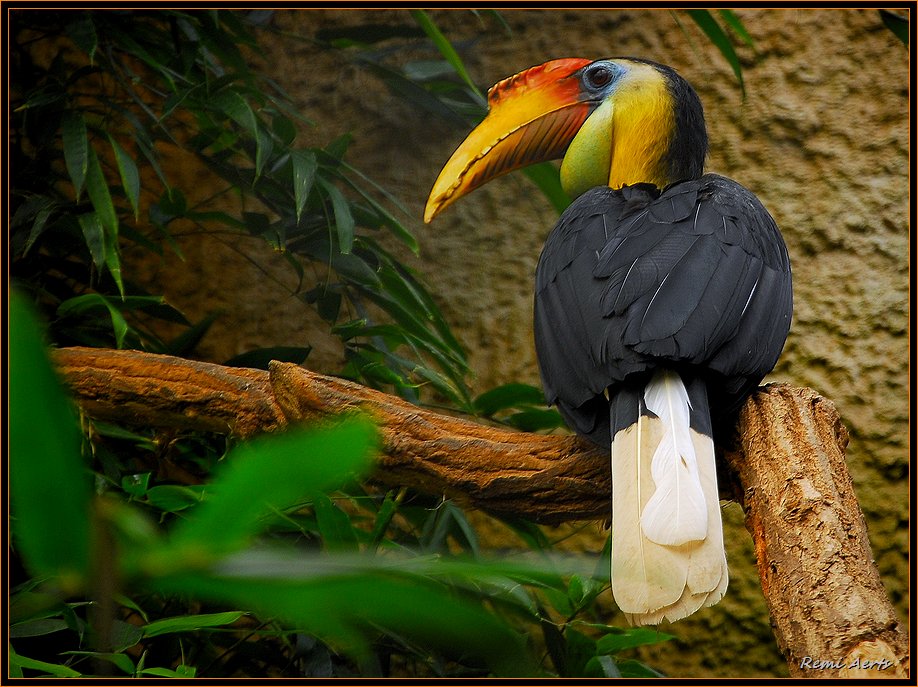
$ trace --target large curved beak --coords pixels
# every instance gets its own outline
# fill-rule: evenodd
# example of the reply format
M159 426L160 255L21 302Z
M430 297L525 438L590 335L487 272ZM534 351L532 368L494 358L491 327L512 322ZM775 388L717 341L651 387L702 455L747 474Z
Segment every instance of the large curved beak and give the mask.
M561 157L595 105L581 97L580 83L576 72L592 61L579 58L565 58L551 61L524 71L493 86L488 93L489 113L457 149L439 174L428 199L423 220L429 222L452 202L494 178L524 166Z

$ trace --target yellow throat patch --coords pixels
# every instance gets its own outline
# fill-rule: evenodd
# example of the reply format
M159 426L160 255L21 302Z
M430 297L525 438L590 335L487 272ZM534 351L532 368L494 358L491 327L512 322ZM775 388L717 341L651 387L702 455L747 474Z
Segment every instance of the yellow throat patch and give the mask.
M671 144L675 126L674 103L664 75L651 65L628 61L628 70L615 89L588 118L570 145L562 163L561 172L562 185L567 193L574 197L597 185L607 185L613 188L640 183L651 183L663 189L670 181L666 156Z

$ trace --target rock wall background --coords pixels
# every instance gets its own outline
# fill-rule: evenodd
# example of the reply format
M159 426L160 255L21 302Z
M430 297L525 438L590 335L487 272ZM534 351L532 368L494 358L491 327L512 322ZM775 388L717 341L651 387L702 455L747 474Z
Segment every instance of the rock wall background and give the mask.
M658 10L560 11L502 11L510 33L489 16L463 11L433 11L430 16L459 50L474 80L483 87L520 70L554 57L636 55L673 65L696 86L705 107L711 144L707 168L737 180L755 192L774 215L788 242L795 278L795 320L783 355L771 379L812 387L835 402L852 436L847 457L870 531L876 561L903 619L908 615L908 237L908 52L871 10L739 10L756 47L740 46L747 92L745 101L727 62L684 14ZM450 208L428 228L420 220L428 191L442 166L465 134L408 107L371 75L309 41L322 28L371 23L412 23L406 11L279 11L276 21L288 38L266 41L262 63L317 125L304 133L308 143L324 144L346 131L355 134L348 160L397 196L412 215L406 221L419 238L422 255L411 263L421 272L470 355L476 393L512 380L539 384L531 328L531 294L535 264L556 213L526 179L516 174L491 183ZM145 280L194 319L221 307L225 312L199 348L201 357L219 362L253 347L309 344L315 348L307 364L317 370L337 368L340 352L294 297L279 299L274 279L293 289L296 283L281 259L258 241L200 240L184 241L185 263L171 255L135 267ZM724 512L732 585L721 604L665 629L680 639L645 651L642 658L673 676L786 676L786 668L772 637L740 506L729 503ZM605 535L590 523L570 538L571 547L598 552ZM438 59L419 42L416 58ZM608 600L609 622L623 622Z

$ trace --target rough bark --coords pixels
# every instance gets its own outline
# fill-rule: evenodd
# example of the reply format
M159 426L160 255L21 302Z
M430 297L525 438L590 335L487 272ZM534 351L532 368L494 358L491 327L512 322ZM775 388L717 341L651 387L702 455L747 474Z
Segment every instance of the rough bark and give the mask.
M832 402L807 389L771 384L767 393L756 394L744 405L738 425L743 452L726 455L742 486L746 524L753 537L760 577L778 643L787 660L792 677L907 677L909 669L908 641L873 562L866 526L844 458L849 436Z
M143 425L225 432L244 437L303 421L314 421L358 409L370 414L380 425L382 448L373 477L379 483L447 495L484 510L546 522L609 517L611 485L607 455L575 437L521 433L424 410L392 396L344 380L315 374L295 365L273 362L269 372L221 366L137 352L73 348L55 352L57 367L85 413L93 417ZM872 557L865 524L845 462L847 435L833 404L811 390L771 384L755 393L740 412L738 450L725 455L739 482L748 528L753 537L762 584L776 636L792 675L816 677L905 677L909 671L908 639L885 592Z

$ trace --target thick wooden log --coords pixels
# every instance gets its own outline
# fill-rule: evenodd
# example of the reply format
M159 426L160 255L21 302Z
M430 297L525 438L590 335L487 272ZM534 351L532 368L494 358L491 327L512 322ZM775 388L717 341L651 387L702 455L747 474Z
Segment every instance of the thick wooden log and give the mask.
M513 431L422 409L395 397L340 379L316 374L292 364L272 362L270 372L234 368L139 352L74 348L55 351L56 365L84 412L95 418L142 425L224 432L244 437L279 429L290 423L319 420L360 408L379 423L383 445L373 479L388 486L408 486L434 494L444 494L481 509L547 523L609 517L611 481L607 454L573 436L547 436ZM844 456L848 435L832 403L810 390L775 384L760 389L745 403L740 416L738 449L724 456L736 476L776 637L793 675L822 678L855 677L903 677L909 674L908 638L882 586Z
M738 426L743 452L726 456L742 483L746 524L753 537L761 581L779 645L785 655L792 676L826 678L851 677L907 677L909 669L909 640L885 591L873 558L866 526L844 458L849 437L833 403L810 390L770 384L767 394L755 394L742 409Z

